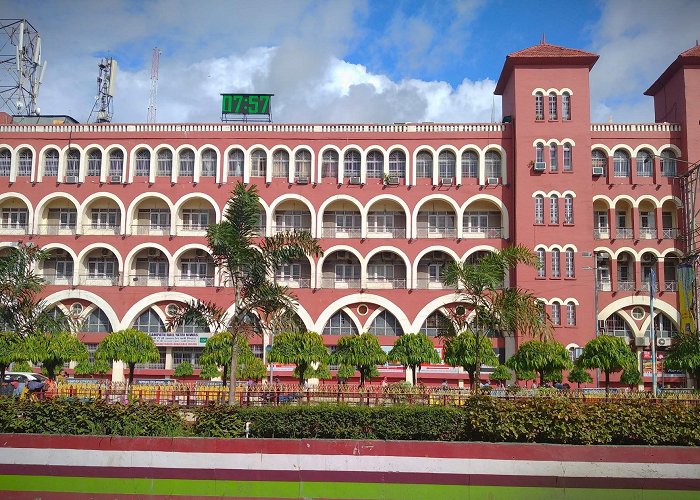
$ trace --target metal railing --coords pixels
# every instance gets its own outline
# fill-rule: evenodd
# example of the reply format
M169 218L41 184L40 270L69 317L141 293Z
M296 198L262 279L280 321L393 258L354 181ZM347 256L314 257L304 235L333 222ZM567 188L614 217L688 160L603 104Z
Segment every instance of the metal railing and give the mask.
M189 276L177 275L176 278L176 285L182 286L199 287L214 287L214 276Z
M311 227L302 225L300 226L275 225L272 225L271 228L273 234L286 233L290 233L311 232Z
M431 226L426 226L418 225L417 232L417 238L446 238L451 239L456 238L456 228L452 228Z
M633 239L633 230L632 228L622 227L617 227L615 233L615 237L618 239Z
M12 231L12 234L28 234L28 227L29 227L27 223L24 224L8 222L0 222L0 231Z
M138 274L130 274L128 277L128 285L133 286L163 286L163 287L168 285L168 275L160 275Z
M610 237L610 231L609 227L597 227L599 228L594 228L593 235L594 239L598 240L603 239L609 239Z
M110 224L106 223L102 224L94 224L92 223L83 228L84 234L119 234L120 230L120 224Z
M406 289L406 278L397 279L393 279L379 278L373 277L371 278L367 278L366 283L366 287L369 289Z
M675 281L665 281L664 284L664 291L673 292L677 292L678 290L678 285L677 281L673 280Z
M643 239L656 239L657 237L657 228L641 227L640 230L640 238Z
M177 227L179 231L190 232L204 232L208 229L208 225L196 224L178 224Z
M635 282L633 281L619 281L618 279L617 286L617 290L620 291L635 291L636 287L635 286Z
M612 285L611 281L607 280L603 281L599 281L598 284L598 290L608 292L612 291Z
M89 275L79 275L79 284L87 286L115 286L119 285L119 275Z
M310 277L283 277L279 276L274 279L280 285L285 286L289 288L311 288L311 281Z
M417 278L417 289L430 289L441 290L450 288L452 287L445 286L441 281L433 279L427 278Z
M326 226L322 227L322 237L329 238L345 237L348 238L357 238L361 237L361 227L348 227Z
M43 272L43 278L46 284L53 285L71 285L73 282L73 275L59 275L54 272L50 273Z
M170 223L162 224L141 223L137 223L132 225L132 233L138 235L165 235L169 233L171 227Z
M662 239L677 239L679 236L679 230L676 228L663 228L662 231Z
M76 234L77 228L77 224L62 224L58 223L56 224L40 224L38 230L40 235L72 235Z
M368 238L384 238L388 237L393 238L406 238L406 227L372 227L368 229L367 234Z
M643 280L640 284L639 290L643 292L649 292L650 290L650 284L648 280ZM658 290L658 284L654 282L654 290Z
M321 282L322 288L339 289L357 289L361 288L361 279L349 279L327 278L322 278Z
M463 228L463 233L464 237L468 237L468 235L482 235L487 238L491 238L498 239L502 238L502 227L469 227L465 225Z

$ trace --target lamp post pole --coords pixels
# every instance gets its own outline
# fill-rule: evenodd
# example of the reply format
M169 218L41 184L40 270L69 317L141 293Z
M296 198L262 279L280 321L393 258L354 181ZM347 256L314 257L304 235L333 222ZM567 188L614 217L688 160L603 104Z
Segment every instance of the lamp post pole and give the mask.
M656 276L655 269L652 268L649 275L650 306L650 334L651 352L652 374L652 392L655 397L657 394L658 386L657 381L656 350L656 346L654 324L654 291Z
M598 256L597 252L593 252L594 263L593 267L594 273L594 312L595 334L596 339L600 335L598 315L599 313L599 277ZM595 379L597 389L600 384L600 371L597 367L595 371L596 381Z

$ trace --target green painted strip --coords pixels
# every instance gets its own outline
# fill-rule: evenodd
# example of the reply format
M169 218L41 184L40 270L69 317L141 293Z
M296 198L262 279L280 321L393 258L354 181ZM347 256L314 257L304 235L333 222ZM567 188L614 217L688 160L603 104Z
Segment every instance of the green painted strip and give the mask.
M520 487L375 483L298 482L266 481L231 481L164 479L138 479L5 475L0 475L0 491L28 491L58 493L82 493L136 495L204 496L298 498L320 497L339 499L373 499L420 500L432 497L448 500L490 500L500 498L531 500L546 498L550 500L589 500L593 498L614 498L618 500L697 500L699 493L692 491L623 489Z

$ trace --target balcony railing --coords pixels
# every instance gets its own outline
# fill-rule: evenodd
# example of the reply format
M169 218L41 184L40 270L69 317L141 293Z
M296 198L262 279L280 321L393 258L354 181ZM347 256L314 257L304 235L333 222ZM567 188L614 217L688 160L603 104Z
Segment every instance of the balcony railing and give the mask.
M206 232L209 226L201 224L180 224L176 227L178 227L179 232Z
M486 238L491 238L498 239L502 238L502 227L471 227L463 226L463 237L468 238L472 235L477 235L482 236Z
M128 285L133 286L160 286L164 287L168 285L168 275L159 275L137 274L132 274L128 276Z
M633 230L632 228L622 227L617 227L616 230L615 234L617 239L633 239Z
M676 228L663 228L662 231L662 239L677 239L679 236L679 230Z
M417 237L422 238L456 238L456 229L452 227L442 227L423 225L419 224L417 230Z
M665 281L664 284L664 291L673 292L677 292L678 290L678 285L677 281L673 280L675 281Z
M280 276L276 276L275 281L280 285L285 286L289 288L311 288L311 281L310 277L302 277Z
M612 291L612 285L610 280L600 280L602 281L598 281L598 290L607 292Z
M87 275L80 275L79 279L80 285L91 286L117 286L119 283L119 275L95 275L89 274Z
M180 275L176 277L176 284L181 286L198 287L214 287L214 276L190 276Z
M266 230L265 226L263 225L256 225L254 229L253 234L254 236L263 237L265 236Z
M322 288L337 289L357 289L361 288L361 279L341 279L332 277L330 278L322 278Z
M138 370L146 370L153 369L151 370L162 369L160 370L165 369L165 364L164 362L162 363L140 363L135 365L135 369Z
M322 237L331 238L359 238L361 235L361 227L346 227L328 226L324 226L322 232Z
M648 280L647 280L640 282L640 286L639 290L643 292L649 292L650 290L650 284ZM654 282L654 290L658 290L658 284Z
M39 235L72 235L76 234L77 224L59 224L45 224L39 225Z
M643 239L656 239L657 237L657 232L656 228L642 227L640 229L640 238Z
M598 240L605 239L609 239L610 237L610 231L609 227L604 227L600 227L594 228L593 235L594 239Z
M367 278L367 289L406 289L406 278L397 279L393 279L379 278L373 277L371 278Z
M287 233L291 232L294 233L307 232L311 233L311 227L302 225L301 226L279 225L272 225L272 234Z
M367 234L369 238L406 238L406 227L372 227L368 229L368 234Z
M44 271L43 278L47 285L71 285L73 282L73 275L60 275L53 272L48 273Z
M100 223L93 223L84 228L84 234L119 234L120 230L120 224Z
M162 224L140 223L132 225L132 233L138 235L165 235L169 234L170 230L170 223Z
M0 225L0 231L6 232L10 232L13 234L28 234L28 224L24 224L9 222L2 222Z
M617 285L617 290L620 291L635 291L635 282L633 281L622 281L618 280Z
M430 289L441 290L451 288L444 285L441 281L433 279L427 278L417 278L417 289Z

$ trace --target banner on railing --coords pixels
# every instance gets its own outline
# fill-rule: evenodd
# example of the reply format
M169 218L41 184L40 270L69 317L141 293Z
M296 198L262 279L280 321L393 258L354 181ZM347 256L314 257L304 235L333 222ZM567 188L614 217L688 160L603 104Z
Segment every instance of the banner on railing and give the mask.
M695 332L696 324L694 316L695 300L694 294L695 288L695 277L692 265L688 264L681 264L678 269L678 285L679 303L681 318L681 331L688 333Z
M200 333L170 332L153 332L149 334L157 346L190 347L203 347L206 343L210 334Z

